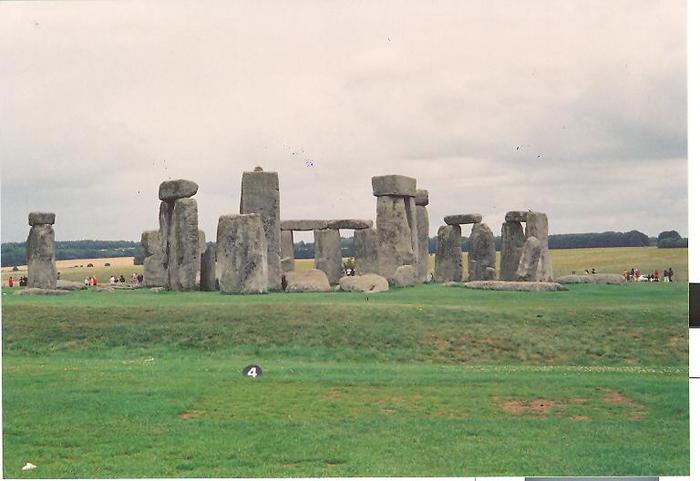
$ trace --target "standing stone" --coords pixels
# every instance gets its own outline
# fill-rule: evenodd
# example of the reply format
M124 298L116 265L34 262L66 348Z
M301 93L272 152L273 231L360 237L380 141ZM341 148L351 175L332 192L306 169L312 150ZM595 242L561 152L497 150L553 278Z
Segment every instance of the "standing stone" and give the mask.
M436 282L461 282L463 279L463 268L461 244L461 227L458 225L444 225L439 227L437 238L437 247L435 259L435 271L434 278Z
M201 257L200 289L202 291L213 291L217 290L216 281L216 245L208 245Z
M355 230L353 243L355 271L355 275L363 275L372 273L376 274L378 269L377 252L377 233L376 229L364 229L360 230Z
M505 222L502 224L501 235L500 280L507 281L515 281L517 271L522 253L522 248L525 241L525 237L522 226L520 222Z
M280 218L280 204L279 181L277 172L265 172L257 166L254 172L244 172L242 176L240 208L240 214L260 213L265 234L267 248L268 278L268 288L274 290L281 290L281 280L282 276L280 239L281 235Z
M468 267L469 281L495 280L495 269L496 259L495 240L492 232L486 224L480 222L473 225L469 241Z
M267 245L261 214L244 214L242 215L225 215L220 217L217 230L217 246L216 250L217 268L220 274L219 282L220 290L225 293L263 293L268 291L268 279Z
M155 230L143 232L141 238L141 245L143 246L145 255L143 265L144 265L143 282L144 286L149 287L161 287L166 286L168 277L165 257L162 246L160 232Z
M342 263L342 256L340 242L340 234L338 229L325 229L323 230L314 230L314 242L315 260L314 267L319 270L323 271L331 284L337 284L340 278L344 275Z
M57 282L57 274L55 262L55 235L52 224L55 220L55 214L49 213L38 213L34 212L29 214L29 223L31 226L26 245L27 252L28 280L27 288L55 289Z
M414 236L412 231L411 216L415 217L415 207L411 213L409 197L387 196L379 196L377 200L377 244L378 274L389 279L400 265L415 265Z
M293 231L289 230L281 230L281 266L283 272L289 272L295 270L294 248Z
M416 204L416 224L417 242L418 242L416 254L416 278L417 282L428 282L429 241L429 217L427 209L428 199L428 190L418 189L415 200Z
M535 237L528 237L522 249L522 254L516 276L518 281L537 281L538 269L541 258L542 248L541 242Z
M539 281L549 282L553 281L553 272L548 245L548 219L546 214L538 212L527 211L525 235L526 238L533 237L537 238L540 242L541 248L540 260L538 264L537 273L534 280Z
M198 225L198 212L196 199L188 198L173 200L172 216L170 219L168 243L168 289L177 291L192 290L196 288L196 278L201 260L200 247L200 239Z

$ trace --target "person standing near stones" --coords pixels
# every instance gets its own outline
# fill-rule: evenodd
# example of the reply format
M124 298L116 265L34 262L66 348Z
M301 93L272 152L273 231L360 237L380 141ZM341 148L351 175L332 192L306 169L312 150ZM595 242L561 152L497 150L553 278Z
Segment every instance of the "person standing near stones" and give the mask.
M669 282L673 282L673 277L674 273L672 267L669 267L668 272L668 274Z
M9 276L8 281L8 286L11 288L15 287L14 286L14 281L13 276Z

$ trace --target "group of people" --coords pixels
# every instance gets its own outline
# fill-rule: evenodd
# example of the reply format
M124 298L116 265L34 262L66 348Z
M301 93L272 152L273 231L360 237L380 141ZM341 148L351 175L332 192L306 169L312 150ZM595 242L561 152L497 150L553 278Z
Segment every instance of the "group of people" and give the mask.
M8 281L8 285L11 289L12 288L14 287L16 282L20 287L26 287L28 282L28 278L25 276L20 277L18 281L15 281L14 277L13 276L9 276Z
M123 274L121 275L111 275L109 279L109 284L115 284L126 283L127 280ZM130 284L141 284L143 281L143 274L132 273ZM98 279L94 276L86 278L84 282L86 286L98 286Z
M642 274L639 269L633 267L628 270L623 271L623 275L627 281L648 282L673 282L674 271L671 267L664 269L661 274L658 269L654 271L646 274Z

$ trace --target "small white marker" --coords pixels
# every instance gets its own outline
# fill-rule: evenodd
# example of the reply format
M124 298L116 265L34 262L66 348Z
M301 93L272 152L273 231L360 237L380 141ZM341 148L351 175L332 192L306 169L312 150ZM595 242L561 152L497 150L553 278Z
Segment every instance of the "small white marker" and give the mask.
M21 469L23 471L31 470L36 468L37 466L31 463L27 462Z

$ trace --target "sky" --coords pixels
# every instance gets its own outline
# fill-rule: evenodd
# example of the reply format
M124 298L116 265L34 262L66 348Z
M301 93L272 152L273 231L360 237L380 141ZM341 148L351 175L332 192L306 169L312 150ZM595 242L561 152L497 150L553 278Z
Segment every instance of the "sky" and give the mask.
M279 173L282 219L375 218L376 203L370 184L373 175L402 174L417 178L418 186L430 191L431 236L449 214L480 213L497 236L506 210L536 210L548 213L550 233L640 230L652 236L670 228L687 235L686 1L594 0L356 2L286 1L282 2L58 2L0 3L0 77L1 241L24 241L28 233L27 215L31 210L56 212L56 240L99 239L139 240L142 231L158 228L158 183L180 177L198 182L199 223L209 240L214 240L219 215L238 213L241 173L259 166Z

